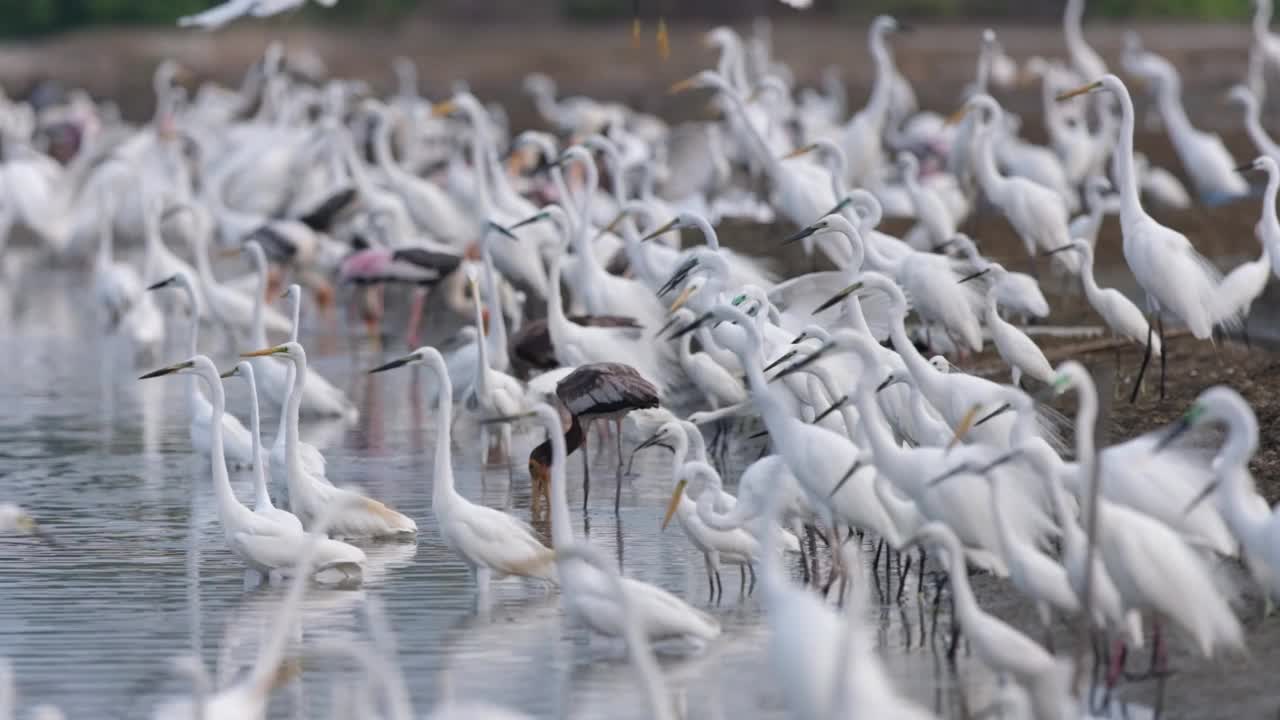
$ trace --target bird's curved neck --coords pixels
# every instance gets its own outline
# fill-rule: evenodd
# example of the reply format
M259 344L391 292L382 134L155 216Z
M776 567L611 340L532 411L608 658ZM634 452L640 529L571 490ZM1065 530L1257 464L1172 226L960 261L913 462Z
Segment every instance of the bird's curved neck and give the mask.
M490 368L488 353L488 340L483 318L483 304L479 297L473 297L474 319L477 335L476 341L477 351L477 393L482 398L488 399L491 389L488 375Z
M452 402L452 382L442 358L433 354L428 361L437 377L438 410L436 420L436 439L432 501L433 507L440 507L457 495L454 483L451 449ZM478 341L483 348L483 337Z
M191 311L191 320L189 332L188 357L194 357L198 352L198 345L200 314L194 290L189 284L183 284L182 288L186 295ZM198 398L200 392L197 385L198 381L196 377L192 376L187 378L188 409L193 411L194 405Z
M286 403L286 411L283 415L282 422L284 424L287 477L289 484L291 502L296 496L295 491L296 483L300 481L299 438L299 415L307 369L305 357L295 357L291 355L287 357L292 371Z
M890 316L890 334L894 349L900 354L919 389L929 397L935 397L934 393L938 390L937 382L941 373L922 355L908 337L905 326L905 299L897 288L890 288L891 301Z
M721 88L721 96L727 98L729 106L737 116L739 121L732 126L738 131L749 150L771 178L778 179L782 177L782 167L779 160L769 149L768 145L752 124L744 103L740 95L726 86Z
M1256 40L1260 40L1266 37L1268 32L1273 10L1272 5L1272 0L1266 0L1261 2L1257 2L1252 24L1252 27Z
M257 348L265 348L268 344L265 330L264 313L264 300L267 290L267 269L264 262L260 262L261 259L255 256L253 264L256 279L251 318L252 336L252 341Z
M870 47L875 67L875 78L870 97L866 106L860 114L864 115L871 123L870 127L875 131L877 136L882 132L892 96L894 77L896 72L892 56L886 44L883 31L872 30L870 40Z
M264 458L261 441L260 413L255 379L249 377L248 382L250 398L250 411L251 453L255 490L255 507L260 508L271 506L265 475Z
M872 393L872 389L867 383L859 382L854 394L854 402L858 410L860 421L857 425L879 462L891 463L905 451L894 440L889 430L889 426L881 408Z
M984 193L997 200L1003 197L1008 181L998 170L995 159L995 143L1000 140L998 131L993 125L985 128L975 126L974 131L976 135L976 147L974 151L978 179ZM998 117L993 123L999 122Z
M390 139L391 133L391 122L385 114L379 117L378 125L373 138L374 154L380 168L390 177L398 180L403 178L406 174L396 161L392 152Z
M226 463L223 438L223 417L225 413L225 396L220 379L212 369L200 369L199 376L205 383L211 397L212 411L209 432L212 479L219 510L224 526L233 522L237 515L248 511L236 498L231 486Z
M507 353L508 338L503 309L499 294L498 278L487 242L482 240L481 254L485 285L484 291L486 303L489 309L490 315L487 339L494 356L491 361L496 369L506 372L509 367L509 359Z
M1270 246L1280 244L1280 219L1278 219L1276 206L1277 196L1280 192L1280 170L1272 169L1268 172L1267 184L1264 194L1261 223L1263 232L1259 233L1264 246L1270 252L1280 251L1280 247L1274 248Z
M1245 124L1246 130L1259 153L1274 158L1280 158L1280 146L1270 136L1262 126L1260 117L1261 111L1259 105L1255 102L1248 106L1245 113Z
M1075 422L1075 442L1076 458L1082 478L1087 482L1100 483L1099 472L1094 472L1094 466L1100 461L1095 452L1095 428L1098 411L1098 401L1096 389L1091 379L1085 375L1077 377L1078 406ZM1091 503L1083 502L1082 515L1087 515ZM1093 493L1098 489L1085 486L1086 492Z
M581 444L583 434L580 422L575 415L568 431L561 435L559 427L547 427L551 451L550 470L551 526L552 546L557 549L571 546L574 542L574 538L567 501L566 473L567 457L566 442L572 440L575 448Z
M1118 183L1121 200L1121 218L1124 225L1133 222L1145 216L1140 200L1134 156L1135 112L1131 97L1126 90L1117 94L1121 109L1121 120L1118 146L1113 154L1114 174Z

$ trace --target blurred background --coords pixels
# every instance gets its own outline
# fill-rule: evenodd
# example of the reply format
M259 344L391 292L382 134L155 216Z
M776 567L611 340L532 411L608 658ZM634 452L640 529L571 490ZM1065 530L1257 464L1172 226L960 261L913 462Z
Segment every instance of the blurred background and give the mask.
M453 21L480 21L507 19L583 22L631 17L634 0L349 0L328 11L307 10L308 19L345 23L355 20L365 22L396 22L415 15ZM107 24L169 24L179 16L216 4L207 0L4 0L0 5L0 33L9 38L29 37ZM1013 18L1041 21L1054 19L1062 12L1060 0L815 0L811 14L854 16L890 12L903 16L961 19L988 18ZM1240 19L1250 11L1247 0L1094 0L1089 9L1094 15L1118 18L1146 17ZM767 13L779 16L795 14L771 0L641 0L642 14L659 13L675 18L730 19Z
M421 90L428 98L442 97L462 80L481 97L505 103L517 128L538 123L519 85L525 73L537 70L557 78L561 92L619 100L673 120L691 119L706 108L673 101L664 91L673 82L715 64L716 55L702 45L701 35L722 22L747 32L753 19L770 18L776 55L790 64L799 85L815 85L824 67L838 66L853 98L865 97L872 73L865 42L867 20L882 11L909 20L916 30L893 40L900 69L912 81L924 107L950 111L959 101L961 88L972 79L981 29L994 26L1006 51L1020 62L1034 55L1063 57L1061 22L1064 0L814 0L814 7L798 12L774 0L341 0L332 9L312 5L281 16L237 22L213 33L176 28L177 17L218 4L220 0L0 0L0 87L11 97L27 98L38 88L83 87L95 96L115 99L126 119L149 119L153 102L150 74L161 60L172 57L192 72L184 81L193 90L206 81L235 85L272 40L283 41L291 55L329 73L367 80L377 93L394 90L391 60L400 55L416 62ZM1126 30L1138 30L1145 45L1169 58L1184 73L1184 90L1191 115L1211 127L1220 122L1220 92L1242 76L1249 39L1250 0L1088 0L1084 27L1091 43L1115 67ZM1038 94L1031 82L1001 98L1011 110L1038 114ZM653 37L657 17L670 19L671 58L659 60ZM633 45L629 25L637 13L645 22L644 42Z

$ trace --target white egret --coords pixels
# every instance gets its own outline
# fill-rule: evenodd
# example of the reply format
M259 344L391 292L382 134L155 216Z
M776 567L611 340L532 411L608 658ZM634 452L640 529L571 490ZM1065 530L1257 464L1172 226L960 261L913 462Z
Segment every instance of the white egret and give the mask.
M1243 85L1235 85L1228 92L1227 98L1242 107L1245 130L1258 153L1271 157L1273 160L1280 161L1280 145L1273 140L1261 123L1261 101L1249 88Z
M209 400L200 389L197 378L193 376L187 379L188 412L190 416L189 434L194 450L206 456L212 451L209 445L209 425L212 421L213 409ZM235 416L226 413L222 417L222 434L225 453L232 466L249 467L254 463L251 434ZM192 356L198 353L198 343L199 325L203 307L199 302L192 279L185 274L179 273L149 286L148 291L169 287L177 287L184 292L191 314L188 349Z
M312 527L328 506L339 504L342 508L335 512L330 528L333 534L340 537L401 538L416 535L417 525L413 520L376 500L339 488L315 478L303 467L298 446L298 419L302 390L307 378L307 363L305 350L296 341L243 354L242 357L280 356L291 362L295 375L294 385L289 395L285 423L285 463L290 509L308 527Z
M1163 351L1159 338L1152 335L1147 319L1138 308L1121 292L1112 288L1099 288L1094 273L1094 249L1086 240L1077 239L1068 245L1052 252L1074 251L1080 253L1082 260L1080 275L1086 298L1095 311L1100 315L1113 334L1140 344L1151 343L1151 353L1161 355Z
M1049 315L1050 307L1036 279L1024 273L1004 270L998 282L987 281L990 288L996 288L999 304L1011 312L1027 317L1043 318ZM955 246L964 256L976 273L985 274L996 264L980 255L974 240L962 233L956 233L944 244Z
M713 410L743 402L748 398L743 384L720 364L705 352L691 352L693 334L687 334L680 337L677 357L683 370L690 380L702 393ZM690 309L683 307L676 310L667 325L673 327L682 327L694 321L695 315ZM656 334L660 336L666 331L665 326Z
M992 263L985 272L992 274L992 284L987 291L984 319L998 353L1011 370L1011 382L1016 387L1021 387L1020 381L1024 374L1042 383L1051 383L1055 374L1043 352L1035 342L1021 330L1003 319L999 312L999 284L1005 279L1006 271L997 263Z
M718 621L656 586L624 577L623 586L632 607L639 616L644 633L650 641L683 639L700 646L721 634ZM598 570L575 565L562 567L559 575L566 612L584 622L592 631L608 636L620 636L626 631L622 608L616 596L607 590L607 579ZM548 434L550 450L547 463L530 458L530 470L535 485L550 485L552 543L556 551L575 544L566 495L566 453L560 414L548 404L538 404L532 411Z
M436 349L423 346L407 356L391 361L370 371L376 373L404 366L423 364L431 369L440 387L438 395L439 411L436 418L436 440L432 497L432 509L444 541L471 568L480 598L487 598L491 580L500 580L509 575L528 577L554 582L554 555L528 524L506 513L468 501L455 488L451 449L452 391L444 359Z
M221 418L225 410L225 396L217 370L207 357L198 355L190 359L143 375L142 379L174 374L193 375L203 380L212 397L213 415L209 428L213 485L218 504L218 513L229 548L252 569L268 577L287 576L297 565L298 559L306 554L309 543L317 541L312 564L305 566L306 572L321 581L343 583L360 580L367 559L363 551L346 543L325 538L314 541L297 525L281 521L278 515L254 512L240 503L231 487L223 451Z
M1168 313L1183 321L1196 339L1209 339L1215 324L1233 325L1239 322L1235 314L1224 316L1217 314L1216 292L1220 276L1210 263L1196 251L1185 235L1159 223L1144 210L1139 199L1133 152L1134 126L1134 108L1128 90L1120 79L1111 74L1058 97L1064 99L1090 92L1106 90L1119 98L1122 114L1119 145L1114 155L1114 168L1121 198L1120 218L1127 264L1146 294L1149 307L1159 323L1163 313ZM1149 323L1147 351L1134 391L1135 397L1152 348ZM1162 353L1161 397L1163 395L1164 357Z
M247 361L241 361L231 369L222 374L222 378L239 377L244 379L248 386L250 398L250 431L252 442L254 493L254 512L264 516L282 525L302 530L301 521L290 512L277 508L273 505L266 483L266 458L261 449L260 420L257 387L253 365Z
M515 415L524 411L525 390L517 379L490 366L489 353L489 344L486 338L488 310L483 307L474 266L468 266L467 278L473 300L475 326L477 333L477 349L475 379L469 400L485 417ZM504 425L500 428L499 451L504 457L504 461L510 463L511 439L510 425ZM487 425L482 425L479 440L482 468L491 448ZM440 384L440 393L446 388L452 393L452 381L439 374L436 379ZM493 312L501 313L501 308L494 308Z

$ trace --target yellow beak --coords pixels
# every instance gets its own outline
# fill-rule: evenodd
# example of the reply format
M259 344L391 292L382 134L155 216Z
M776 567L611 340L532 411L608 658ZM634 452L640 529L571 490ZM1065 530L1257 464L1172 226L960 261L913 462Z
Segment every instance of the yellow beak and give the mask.
M781 157L780 159L785 160L795 158L804 155L813 151L817 148L816 144L808 144L797 149Z
M287 347L282 345L249 352L241 353L240 357L260 357L283 353L287 352Z
M457 105L452 100L434 105L432 109L431 117L443 117L453 113L457 110Z
M668 526L677 509L687 484L687 480L681 479L676 485L671 498L668 504L661 526L663 530Z
M1101 82L1094 82L1083 86L1060 94L1055 98L1059 103L1087 93L1101 86Z
M944 124L948 126L952 126L960 122L967 114L970 108L966 105L959 108L947 117Z
M657 237L675 228L679 220L674 219L640 239L643 242Z
M597 238L614 232L618 226L627 215L626 211L620 212L612 219L610 223L599 232Z
M684 305L696 291L696 288L692 286L686 286L677 297L669 308L669 312L673 313Z
M687 91L696 87L696 77L691 77L673 84L668 90L669 94L678 94Z
M981 409L980 405L975 404L967 411L955 428L955 434L952 440L948 444L946 448L948 451L963 441L968 432L971 430L976 420Z

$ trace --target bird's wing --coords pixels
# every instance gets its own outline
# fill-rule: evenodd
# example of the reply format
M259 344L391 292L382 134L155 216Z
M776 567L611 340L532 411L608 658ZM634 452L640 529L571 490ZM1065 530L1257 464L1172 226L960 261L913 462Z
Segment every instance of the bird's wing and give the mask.
M554 552L542 543L531 526L514 516L481 505L471 505L461 512L457 512L451 520L457 520L449 532L459 551L507 575L546 577L553 565Z

